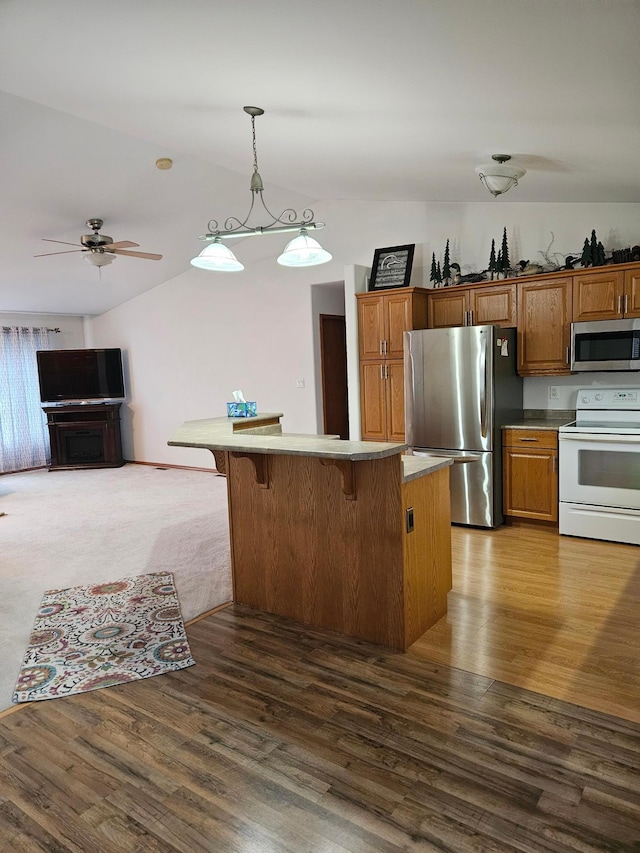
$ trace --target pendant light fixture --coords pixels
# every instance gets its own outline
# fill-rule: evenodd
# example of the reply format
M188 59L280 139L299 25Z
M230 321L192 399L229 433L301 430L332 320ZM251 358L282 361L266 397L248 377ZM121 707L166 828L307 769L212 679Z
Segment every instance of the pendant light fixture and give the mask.
M518 185L518 180L526 174L526 169L503 165L512 159L510 155L502 154L494 154L491 159L496 162L491 164L487 164L475 167L481 181L493 196L495 197L506 192L513 187Z
M208 270L230 272L243 270L244 267L222 240L268 234L293 232L297 231L299 235L288 243L277 260L282 265L292 267L304 267L326 263L332 259L332 255L321 247L316 240L308 236L308 231L324 227L324 223L314 221L314 212L306 208L300 216L292 208L285 209L279 216L273 215L266 205L263 197L264 185L258 169L255 127L255 118L264 114L264 109L245 105L244 110L251 118L253 146L253 172L250 183L251 199L249 210L244 220L231 216L224 221L224 228L220 228L216 220L209 220L207 233L198 238L209 243L199 255L191 260L191 265ZM270 219L266 225L253 227L248 224L257 198Z

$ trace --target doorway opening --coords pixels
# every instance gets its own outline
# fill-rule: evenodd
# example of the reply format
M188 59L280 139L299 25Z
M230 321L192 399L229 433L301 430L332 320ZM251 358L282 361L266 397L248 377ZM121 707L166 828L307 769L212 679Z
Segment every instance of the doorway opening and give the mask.
M325 434L339 435L341 439L349 439L349 429L347 375L346 335L345 317L340 315L319 314L320 349L322 386L323 428Z

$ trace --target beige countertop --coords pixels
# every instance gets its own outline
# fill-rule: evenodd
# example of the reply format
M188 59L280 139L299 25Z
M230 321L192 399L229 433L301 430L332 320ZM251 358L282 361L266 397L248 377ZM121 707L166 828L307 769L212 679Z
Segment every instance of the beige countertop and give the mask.
M547 430L552 430L556 431L562 426L572 422L575 418L566 417L560 418L538 418L533 417L529 418L525 418L503 425L503 429L524 429Z
M433 457L405 455L407 445L396 443L349 441L340 440L338 436L319 436L288 433L274 434L265 434L258 430L253 435L249 427L234 432L233 422L248 420L224 417L184 422L169 441L168 445L221 450L286 455L300 455L356 461L376 459L401 454L403 482L408 482L452 465L452 459L445 457ZM260 420L282 415L264 415L252 419L258 428Z
M284 455L298 455L350 460L355 461L376 459L403 453L407 448L407 444L364 441L346 441L313 435L281 434L252 434L249 428L234 431L232 422L239 420L224 417L189 421L182 424L168 442L170 446L192 447L215 450ZM263 418L268 416L261 413Z
M454 459L446 457L436 457L414 456L402 455L403 471L403 482L407 482L452 465Z

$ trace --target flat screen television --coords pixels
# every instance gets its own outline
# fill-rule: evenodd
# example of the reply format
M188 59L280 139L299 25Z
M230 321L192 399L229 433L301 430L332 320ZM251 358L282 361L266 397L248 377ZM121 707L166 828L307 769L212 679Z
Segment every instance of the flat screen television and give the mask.
M60 402L99 401L125 398L121 351L118 347L108 349L86 349L42 350L36 352L40 390L41 402Z

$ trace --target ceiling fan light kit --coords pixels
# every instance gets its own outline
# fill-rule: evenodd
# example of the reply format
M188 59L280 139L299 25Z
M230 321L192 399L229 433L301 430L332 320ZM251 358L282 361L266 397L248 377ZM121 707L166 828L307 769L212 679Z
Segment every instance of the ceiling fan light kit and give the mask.
M84 260L93 266L100 267L108 265L114 261L116 256L99 249L96 249L84 255Z
M495 154L491 156L494 163L486 164L476 167L476 171L481 181L493 196L495 197L506 192L513 187L518 185L518 181L526 174L526 170L521 168L505 165L511 159L511 155L501 154Z
M243 270L243 266L223 243L221 239L248 237L267 234L298 232L298 236L289 242L277 260L282 265L292 267L312 266L327 262L332 259L332 255L321 247L319 243L308 236L308 230L323 228L325 223L314 221L314 212L306 208L300 216L291 208L284 210L278 217L270 212L263 198L264 186L258 168L255 128L255 117L265 114L261 107L244 106L244 110L251 118L253 146L253 172L250 183L251 199L249 210L245 218L241 220L233 216L224 219L224 228L220 228L217 220L210 220L208 224L208 232L198 238L210 244L196 257L190 261L193 266L208 270L228 272ZM257 197L262 207L271 220L265 225L252 227L248 224L254 208Z
M93 266L100 267L108 265L115 259L116 255L120 255L153 260L161 260L163 255L151 253L133 251L129 249L137 248L139 244L129 241L122 241L114 242L112 237L98 233L104 222L99 218L86 219L86 224L94 233L82 235L79 244L70 243L51 239L43 238L44 241L73 246L80 245L81 248L41 254L34 256L39 257L59 254L79 252L84 253L85 260Z

